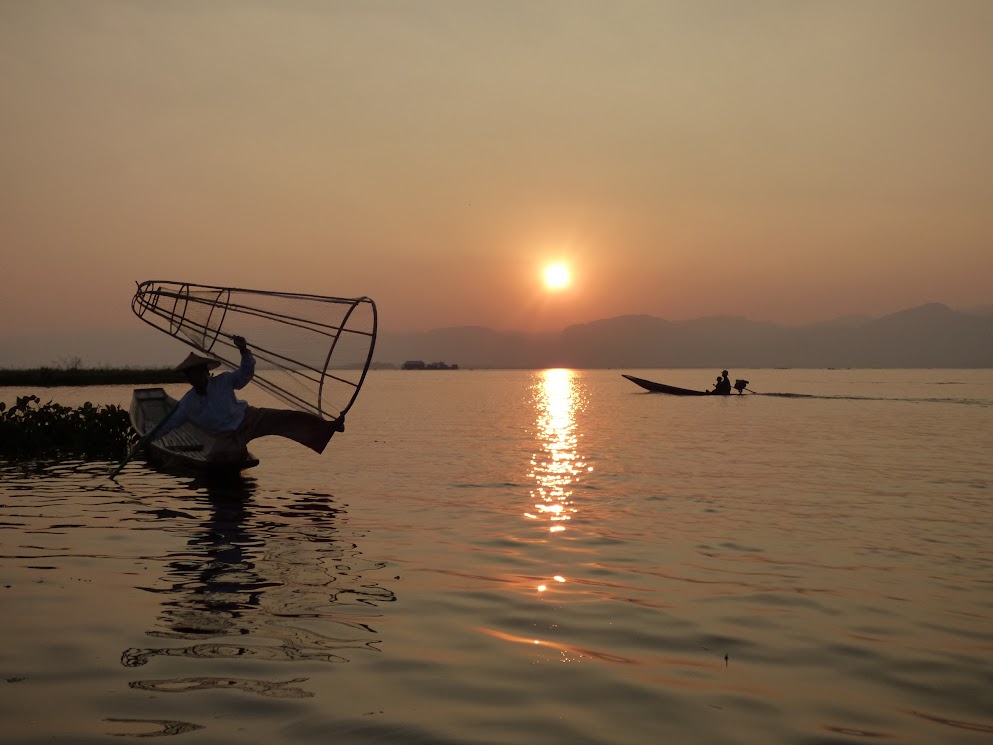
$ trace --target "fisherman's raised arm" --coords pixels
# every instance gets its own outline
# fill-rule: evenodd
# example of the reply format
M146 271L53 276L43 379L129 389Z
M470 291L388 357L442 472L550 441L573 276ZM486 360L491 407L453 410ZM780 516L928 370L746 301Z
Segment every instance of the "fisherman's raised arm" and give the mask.
M244 387L251 381L254 376L255 364L255 359L248 347L246 340L242 337L236 335L231 338L234 344L241 354L241 362L239 367L234 373L233 388L240 389Z

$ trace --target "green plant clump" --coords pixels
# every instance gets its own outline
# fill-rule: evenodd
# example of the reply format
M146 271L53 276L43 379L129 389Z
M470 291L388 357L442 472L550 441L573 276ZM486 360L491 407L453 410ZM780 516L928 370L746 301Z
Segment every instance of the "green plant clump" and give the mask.
M89 402L75 408L49 402L43 405L36 395L18 397L15 404L9 408L0 401L0 455L13 458L44 458L70 456L99 459L117 459L124 455L132 438L129 416L125 410L116 405L96 406Z

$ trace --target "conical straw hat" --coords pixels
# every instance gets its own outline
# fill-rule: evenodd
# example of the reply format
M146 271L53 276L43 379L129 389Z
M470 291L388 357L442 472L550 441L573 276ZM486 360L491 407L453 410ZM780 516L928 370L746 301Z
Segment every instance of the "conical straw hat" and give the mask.
M175 369L178 372L183 372L197 367L204 366L208 369L213 369L221 365L218 361L208 358L203 357L191 352Z

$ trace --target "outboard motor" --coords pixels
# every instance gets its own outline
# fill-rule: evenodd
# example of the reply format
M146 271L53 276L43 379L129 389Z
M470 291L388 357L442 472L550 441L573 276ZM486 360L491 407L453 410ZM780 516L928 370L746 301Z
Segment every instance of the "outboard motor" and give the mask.
M739 395L743 393L749 383L749 381L741 379L736 379L733 387L737 391Z

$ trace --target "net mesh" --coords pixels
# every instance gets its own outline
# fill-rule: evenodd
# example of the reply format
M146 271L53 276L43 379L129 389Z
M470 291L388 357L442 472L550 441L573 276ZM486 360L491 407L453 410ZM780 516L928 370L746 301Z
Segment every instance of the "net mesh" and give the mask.
M372 357L377 331L377 314L374 302L368 298L344 298L196 285L174 282L152 281L140 283L131 305L137 317L233 369L240 365L240 354L232 341L234 336L244 336L257 362L254 382L292 407L330 419L339 417L351 407L365 378Z

